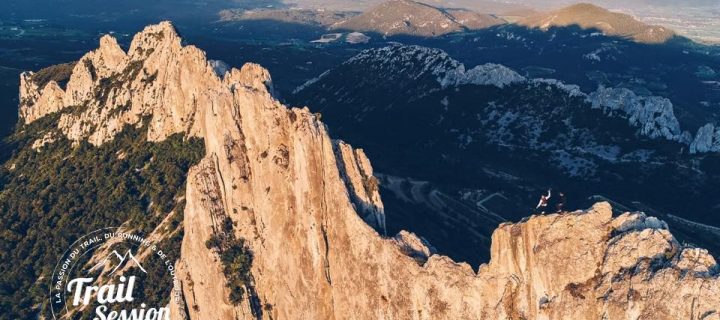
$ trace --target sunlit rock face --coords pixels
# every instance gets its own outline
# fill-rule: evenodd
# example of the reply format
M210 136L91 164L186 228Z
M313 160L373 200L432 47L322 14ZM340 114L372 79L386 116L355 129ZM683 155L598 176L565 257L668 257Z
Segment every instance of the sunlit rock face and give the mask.
M97 145L109 140L126 125L149 125L148 140L161 140L177 131L205 138L206 157L188 173L181 257L177 263L178 278L183 294L172 298L173 319L639 319L718 319L717 307L720 303L720 283L717 264L705 250L684 247L676 241L663 222L640 213L629 213L613 218L610 205L600 202L588 210L532 217L523 222L502 224L493 232L490 263L478 266L455 262L436 252L427 242L413 234L384 235L384 211L369 158L362 151L330 138L325 126L309 109L287 108L272 96L272 81L267 70L253 63L227 71L221 79L200 49L183 45L170 23L160 23L136 35L128 52L123 52L111 37L102 38L101 48L88 54L77 64L63 94L63 104L42 103L38 89L26 83L20 91L35 103L24 105L25 122L73 106L79 109L61 116L60 131L72 139L87 139ZM253 254L251 280L245 284L245 296L239 303L232 303L219 254L205 244L214 234L227 233L244 240ZM230 229L220 224L228 218L232 223Z
M206 105L216 98L214 93L203 91L209 87L217 86L221 81L215 74L202 51L192 46L181 46L181 40L170 23L165 22L147 27L135 36L127 53L121 49L114 38L108 35L101 38L99 48L83 56L75 66L64 91L52 80L43 88L37 88L25 80L21 85L21 96L28 97L27 101L35 101L21 106L21 116L27 124L44 115L72 107L72 111L61 115L59 130L72 140L86 139L97 146L111 139L127 124L136 124L146 117L151 117L148 139L161 140L175 132L186 132L192 135L199 135L199 129L195 124L198 105Z

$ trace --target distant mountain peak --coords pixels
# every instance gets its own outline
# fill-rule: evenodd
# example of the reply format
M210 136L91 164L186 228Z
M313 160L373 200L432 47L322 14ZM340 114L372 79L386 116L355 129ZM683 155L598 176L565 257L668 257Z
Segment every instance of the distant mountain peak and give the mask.
M492 15L482 14L462 9L444 9L424 3L408 0L390 0L371 8L362 14L334 24L330 28L380 33L389 36L395 35L432 36L437 36L449 33L467 30L480 29L504 23L505 21Z
M610 12L610 11L606 9L591 3L581 2L582 3L578 3L570 5L566 7L565 6L565 10L573 10L590 11L594 11L594 10L602 12Z
M670 29L660 26L647 24L642 22L627 14L611 11L593 4L587 3L579 3L556 10L529 16L519 21L520 25L536 28L547 29L551 27L563 27L576 25L584 29L597 29L609 36L617 36L631 39L637 42L646 43L662 43L674 37L675 33Z

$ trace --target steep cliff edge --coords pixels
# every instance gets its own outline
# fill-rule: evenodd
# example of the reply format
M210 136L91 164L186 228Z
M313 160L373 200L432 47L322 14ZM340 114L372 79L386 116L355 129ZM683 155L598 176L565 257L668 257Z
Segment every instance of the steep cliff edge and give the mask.
M188 174L182 253L177 263L183 295L173 309L173 318L210 319L579 319L591 318L628 319L644 318L663 319L689 318L719 319L720 287L716 262L705 250L681 247L661 221L639 214L625 214L613 219L611 207L603 202L586 211L533 217L523 223L499 225L492 238L491 261L477 270L434 253L421 239L406 231L393 238L383 237L384 223L383 207L369 160L362 151L330 138L324 125L306 108L287 108L272 97L272 82L267 70L253 63L217 76L200 49L183 45L169 22L149 27L135 37L126 54L110 36L103 37L100 48L82 58L76 66L65 90L51 81L41 89L29 79L23 80L21 114L26 124L52 112L61 112L60 131L73 140L86 139L97 145L109 140L127 124L139 125L149 116L148 140L162 140L177 131L203 137L207 155ZM252 262L241 300L234 302L220 253L207 240L216 239L242 239Z

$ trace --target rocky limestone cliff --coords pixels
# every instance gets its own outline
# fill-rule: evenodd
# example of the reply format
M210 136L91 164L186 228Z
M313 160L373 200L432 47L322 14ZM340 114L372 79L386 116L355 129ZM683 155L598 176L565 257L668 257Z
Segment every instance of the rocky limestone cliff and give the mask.
M693 141L690 146L690 152L694 154L695 153L712 152L720 152L720 127L716 127L714 124L708 123L699 129Z
M691 134L681 130L679 122L675 116L672 103L669 99L657 96L639 96L629 89L623 88L607 88L601 85L597 91L592 92L587 99L591 104L593 108L603 109L607 112L621 111L631 124L639 128L639 133L652 138L664 138L668 140L681 142L690 144Z
M405 231L392 238L385 237L383 207L371 166L364 153L329 137L326 127L306 108L287 108L273 98L268 71L252 63L218 77L200 49L183 45L169 22L149 27L135 37L128 53L123 52L112 38L104 37L99 48L79 61L63 94L63 106L32 99L21 107L26 123L51 112L61 112L60 131L72 139L87 139L97 145L112 138L125 124L150 126L148 140L160 140L177 131L204 137L207 156L188 174L182 253L177 264L182 296L173 298L173 319L212 319L620 319L719 319L720 283L716 261L704 250L680 246L660 220L629 212L613 219L610 206L603 202L586 211L532 217L523 223L499 225L492 238L491 260L477 269L438 254L422 239ZM238 304L232 303L217 251L205 245L212 235L227 232L244 240L253 254L251 281L246 284L244 299ZM21 90L28 97L38 97L39 89L25 82ZM234 225L229 231L219 225L228 217Z
M180 38L170 23L164 22L157 25L150 26L134 37L127 53L120 48L115 39L107 35L101 38L99 48L83 56L75 66L65 89L61 89L55 81L50 81L41 89L29 80L30 73L24 73L21 77L20 95L21 99L20 114L25 123L29 123L47 114L67 109L71 110L61 115L59 130L72 140L87 139L96 146L111 139L127 124L137 124L145 117L151 117L148 140L161 140L173 133L186 132L191 135L200 135L199 127L195 125L198 105L210 105L216 94L206 90L220 85L222 80L215 75L203 52L192 46L182 47Z

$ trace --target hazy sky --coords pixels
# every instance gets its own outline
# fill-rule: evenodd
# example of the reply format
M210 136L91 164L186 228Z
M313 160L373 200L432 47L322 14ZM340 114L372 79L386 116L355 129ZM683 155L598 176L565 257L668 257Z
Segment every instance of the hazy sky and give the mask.
M118 16L128 16L132 15L143 16L158 16L171 18L175 17L210 16L216 16L219 10L230 8L251 8L271 6L282 6L282 0L127 0L119 1L97 0L0 0L2 7L0 11L0 18L7 17L59 19L76 16L95 15Z
M720 0L684 0L680 1L676 0L585 0L581 1L565 0L504 0L500 1L490 0L420 0L420 2L446 7L463 7L473 9L479 11L491 12L500 9L515 6L531 7L542 10L547 9L552 9L580 2L590 2L605 7L633 9L638 9L661 6L678 8L687 7L716 6L720 6ZM283 0L283 2L290 4L295 4L305 7L325 7L329 9L342 9L361 10L385 0Z

